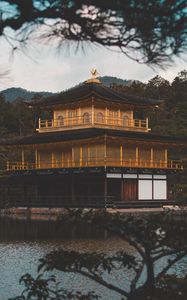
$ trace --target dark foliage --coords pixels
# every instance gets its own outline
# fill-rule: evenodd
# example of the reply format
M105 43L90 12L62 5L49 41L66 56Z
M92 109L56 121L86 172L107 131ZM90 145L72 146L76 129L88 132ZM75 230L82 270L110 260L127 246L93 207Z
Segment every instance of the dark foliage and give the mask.
M1 17L0 28L0 35L4 37L12 47L14 51L17 47L36 42L44 42L55 45L58 49L66 42L73 41L77 43L77 47L85 45L82 42L88 42L110 47L115 47L130 57L137 61L152 64L160 64L173 56L171 55L178 55L186 50L187 42L186 32L187 22L186 9L187 5L185 0L165 0L161 1L149 0L129 0L125 1L121 0L117 1L111 0L106 1L96 0L68 0L64 1L58 0L29 0L25 1L17 0L4 0L0 6ZM6 28L10 28L16 32L16 36L7 31Z
M34 128L34 114L32 110L27 107L23 104L23 99L18 99L14 102L12 104L8 102L5 101L4 97L1 93L0 96L0 113L1 111L0 120L0 137L3 138L3 137L7 137L7 135L13 136L20 135L25 135L30 133L33 132Z
M78 291L77 292L67 291L67 290L60 287L56 281L55 277L51 276L50 278L46 279L41 275L38 275L36 279L34 279L30 274L26 274L21 277L20 282L24 284L25 288L21 295L17 297L9 299L10 300L98 300L99 298L94 292L90 292L86 294L83 293Z
M148 115L150 121L150 125L152 132L173 135L187 135L187 71L183 70L175 77L171 84L166 80L158 75L147 82L149 83L134 82L131 86L126 86L113 84L112 87L118 90L128 92L129 94L141 96L154 99L163 100L163 104L161 106L150 111Z

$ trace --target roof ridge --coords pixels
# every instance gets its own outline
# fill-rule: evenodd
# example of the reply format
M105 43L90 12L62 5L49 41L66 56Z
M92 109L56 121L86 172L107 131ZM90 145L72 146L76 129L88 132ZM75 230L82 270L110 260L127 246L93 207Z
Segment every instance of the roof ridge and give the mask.
M94 82L87 83L85 82L74 87L61 92L55 95L40 99L39 101L35 101L25 102L29 105L33 106L38 105L38 106L43 105L44 106L67 103L67 102L78 101L84 100L94 94L96 94L98 98L103 99L110 101L123 103L129 105L136 105L140 106L145 105L143 106L150 105L156 105L161 103L162 101L159 100L147 99L143 97L131 95L130 94L119 91L117 91L103 84L99 84Z

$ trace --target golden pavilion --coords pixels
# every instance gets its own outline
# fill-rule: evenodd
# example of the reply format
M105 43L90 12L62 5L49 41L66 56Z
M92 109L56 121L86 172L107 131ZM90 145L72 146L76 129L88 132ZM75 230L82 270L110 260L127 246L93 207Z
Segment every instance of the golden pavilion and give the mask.
M182 170L181 161L175 161L170 158L170 149L183 146L183 141L175 137L152 134L148 118L140 119L135 117L135 112L145 112L160 105L161 101L134 96L117 91L102 84L98 78L96 72L92 72L92 78L81 84L68 90L44 99L30 101L25 104L36 110L38 109L42 112L38 118L36 131L33 135L22 137L8 144L9 149L19 151L20 155L20 161L7 161L7 170L11 183L24 186L25 196L28 206L31 202L36 206L103 207L114 205L122 206L127 204L131 206L136 203L154 203L172 200L172 174Z

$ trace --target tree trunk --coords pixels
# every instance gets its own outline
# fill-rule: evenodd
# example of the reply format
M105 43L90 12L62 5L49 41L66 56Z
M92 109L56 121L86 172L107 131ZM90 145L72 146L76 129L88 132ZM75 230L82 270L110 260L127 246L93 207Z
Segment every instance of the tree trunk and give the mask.
M154 269L154 264L152 259L150 255L150 251L148 250L146 250L146 259L147 275L147 279L145 285L147 288L147 289L151 291L151 290L155 288L155 284Z

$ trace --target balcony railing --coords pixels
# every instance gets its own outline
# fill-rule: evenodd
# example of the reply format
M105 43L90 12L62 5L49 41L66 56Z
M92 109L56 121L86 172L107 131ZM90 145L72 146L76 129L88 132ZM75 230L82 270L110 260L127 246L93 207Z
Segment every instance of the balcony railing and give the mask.
M36 131L42 132L59 131L80 128L88 128L92 127L107 128L136 131L149 131L148 124L148 120L147 118L143 120L139 119L132 119L114 118L95 115L96 114L90 115L92 114L84 116L80 116L69 118L56 119L46 120L39 119L39 127Z
M93 159L78 161L72 161L72 160L60 162L52 162L54 163L48 162L37 163L27 162L7 162L7 171L25 170L44 169L68 168L91 167L121 167L142 168L149 168L172 169L183 169L183 167L181 161L172 160L166 161L161 161L139 160L138 161L131 159L120 161L121 160L116 160L109 158L104 159L92 158Z

